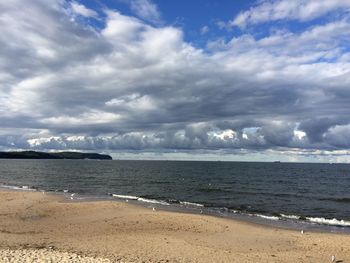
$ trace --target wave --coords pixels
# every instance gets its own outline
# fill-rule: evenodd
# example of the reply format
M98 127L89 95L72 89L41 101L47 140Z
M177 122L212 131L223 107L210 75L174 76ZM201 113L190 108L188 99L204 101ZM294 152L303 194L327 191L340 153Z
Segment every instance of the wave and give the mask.
M132 200L136 200L140 197L128 195L122 195L112 194L112 196L120 199L127 199Z
M205 206L202 204L190 202L182 201L180 201L180 204L192 206L203 207Z
M23 186L17 187L19 186L5 185L0 185L0 188L3 188L13 190L31 191L37 191L37 189L31 188L28 186Z
M175 199L166 199L166 202L170 204L180 204L180 201Z
M144 196L145 197L143 197L128 195L111 194L113 197L121 199L132 200L136 200L141 202L158 204L165 205L175 204L179 204L189 206L204 207L204 205L202 204L191 202L184 201L180 201L175 199L168 199L165 201L161 201L163 200L149 198Z
M175 199L166 199L166 202L170 204L178 204L187 206L191 206L204 207L204 205L202 204L191 202L186 201L182 201Z
M283 218L291 219L295 219L296 220L301 219L301 217L296 215L291 215L281 214L279 215Z
M331 219L329 219L321 217L305 217L294 215L290 215L280 214L282 218L305 221L313 223L321 224L321 225L340 226L350 226L350 221L348 221L340 219L340 220L335 218Z
M280 217L275 216L271 216L259 214L253 214L253 215L264 219L273 220L275 221L280 220Z
M328 219L320 217L306 217L306 220L313 223L329 225L336 226L350 226L350 221L341 220L335 219L337 218L329 219Z
M164 201L157 200L153 199L149 199L140 197L141 198L139 198L136 200L142 202L151 203L165 205L170 205L170 204Z
M136 196L128 195L126 195L112 194L112 196L120 199L133 200L139 201L140 202L149 203L165 205L170 205L170 204L164 201L154 199L150 199Z
M202 192L209 192L207 193L212 192L226 192L228 191L223 189L217 188L200 188L198 189L197 190L197 191Z
M343 227L350 227L350 221L339 219L333 218L333 219L321 217L307 217L287 214L269 215L260 212L264 211L252 211L248 212L241 209L226 208L229 212L238 213L244 215L253 216L265 219L274 221L290 219L291 220L301 221L311 223L322 225L334 226ZM174 199L170 199L165 201L149 198L130 195L111 194L111 196L121 199L132 200L145 203L157 204L162 205L179 204L187 206L200 207L206 207L208 206L198 203L191 202L185 201L181 201ZM26 185L19 186L0 184L0 188L15 190L26 191L36 191L39 190ZM327 200L339 202L350 202L350 198L345 197L343 198L326 198L323 200ZM222 190L215 188L207 188L201 190L218 191ZM69 192L66 188L62 192L67 193Z
M349 227L350 225L350 221L335 219L337 218L329 219L321 217L303 217L295 215L292 215L280 214L280 216L271 216L260 214L248 214L248 215L276 221L278 220L289 219L300 221L305 221L310 223L314 223L322 225L336 226L345 227Z
M162 184L160 185L165 184L170 184L173 182L165 181L151 181L148 183L153 184Z
M285 214L269 215L264 213L264 211L250 211L250 212L239 209L238 210L230 208L225 208L227 211L244 215L262 218L268 220L278 221L279 220L287 220L287 219L306 222L320 224L320 225L339 226L347 227L350 226L350 221L335 219L337 218L329 219L321 217L307 217L290 214ZM173 204L197 207L206 207L205 205L197 203L185 201L181 201L174 199L169 199L165 201L143 197L128 195L111 194L113 195L111 196L121 199L134 200L145 203L164 205L169 206L167 205ZM24 188L15 187L22 190Z
M332 198L321 198L318 200L326 201L330 201L342 203L350 203L350 197L346 197L334 198L330 197Z
M292 215L280 214L280 216L269 216L258 214L253 214L256 216L267 219L273 220L290 219L300 221L304 221L312 223L316 223L322 225L337 226L341 226L345 227L350 226L350 221L348 221L340 219L340 220L335 218L331 219L329 219L321 217L304 217L296 215Z

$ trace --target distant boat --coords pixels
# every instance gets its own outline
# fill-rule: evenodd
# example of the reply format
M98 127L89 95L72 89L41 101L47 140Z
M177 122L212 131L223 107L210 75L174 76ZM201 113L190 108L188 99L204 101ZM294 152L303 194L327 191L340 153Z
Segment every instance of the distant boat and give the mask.
M274 161L274 163L281 163L281 161Z

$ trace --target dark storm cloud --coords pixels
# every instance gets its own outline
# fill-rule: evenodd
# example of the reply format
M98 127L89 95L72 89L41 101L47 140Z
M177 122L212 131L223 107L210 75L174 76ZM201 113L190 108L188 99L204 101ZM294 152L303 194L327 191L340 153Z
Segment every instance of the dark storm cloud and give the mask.
M292 149L313 151L347 149L350 144L348 137L350 118L350 93L348 88L350 83L350 57L345 48L349 44L350 24L344 19L313 27L301 33L279 32L258 40L246 33L227 42L215 41L208 43L208 50L201 50L184 41L181 29L169 26L152 26L132 17L124 16L115 11L105 9L105 27L100 30L94 28L84 20L84 15L92 19L100 19L95 11L73 6L64 0L23 2L19 0L0 3L1 36L0 41L0 125L3 131L0 135L1 148L68 149L88 150L97 149L110 150L195 151L246 149L250 151ZM29 5L26 9L21 8L22 4Z

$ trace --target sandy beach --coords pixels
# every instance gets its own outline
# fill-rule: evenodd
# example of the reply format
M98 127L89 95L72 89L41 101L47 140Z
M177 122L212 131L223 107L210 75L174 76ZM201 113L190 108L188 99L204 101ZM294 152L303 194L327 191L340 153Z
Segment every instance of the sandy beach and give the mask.
M279 229L243 222L202 215L189 214L161 211L114 201L80 202L70 202L61 196L38 192L5 191L1 190L0 195L0 262L330 262L333 254L338 262L350 262L350 235L307 232L301 235L300 231Z

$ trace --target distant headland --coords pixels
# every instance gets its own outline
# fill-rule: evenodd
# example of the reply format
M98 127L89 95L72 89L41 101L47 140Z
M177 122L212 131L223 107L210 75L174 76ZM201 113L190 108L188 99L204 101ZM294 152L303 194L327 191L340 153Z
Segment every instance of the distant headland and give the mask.
M70 152L47 152L27 151L14 151L10 152L0 152L0 159L84 159L105 160L112 160L112 157L108 155L95 153Z

